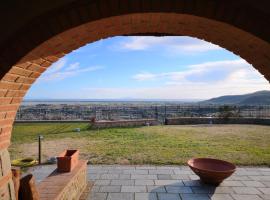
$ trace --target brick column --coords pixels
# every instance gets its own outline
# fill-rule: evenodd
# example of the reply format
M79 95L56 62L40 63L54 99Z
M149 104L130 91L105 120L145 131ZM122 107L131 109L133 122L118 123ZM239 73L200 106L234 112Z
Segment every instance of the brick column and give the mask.
M0 199L3 200L15 200L15 194L14 187L12 179L11 166L10 161L10 157L7 149L1 149L0 152Z

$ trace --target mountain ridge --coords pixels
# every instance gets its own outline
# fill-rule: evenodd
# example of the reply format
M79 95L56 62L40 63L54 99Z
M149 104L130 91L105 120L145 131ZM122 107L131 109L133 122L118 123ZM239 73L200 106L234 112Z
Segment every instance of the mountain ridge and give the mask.
M206 104L227 104L246 105L270 105L270 91L266 90L262 90L264 91L257 91L257 92L240 95L227 95L213 98L203 101L199 102L201 103Z

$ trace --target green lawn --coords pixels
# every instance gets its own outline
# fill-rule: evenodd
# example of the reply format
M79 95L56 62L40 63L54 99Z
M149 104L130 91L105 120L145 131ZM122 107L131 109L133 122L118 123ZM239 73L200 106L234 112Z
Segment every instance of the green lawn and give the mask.
M130 128L116 128L97 130L91 130L87 123L33 123L29 124L15 124L12 136L12 144L10 148L12 158L24 157L28 156L37 157L37 135L41 133L44 137L43 146L43 158L56 155L67 148L76 148L80 149L81 157L88 159L91 163L102 164L184 164L189 158L196 157L210 157L224 159L240 165L270 165L270 126L244 125L183 126L161 126ZM80 133L73 132L76 127L82 128Z

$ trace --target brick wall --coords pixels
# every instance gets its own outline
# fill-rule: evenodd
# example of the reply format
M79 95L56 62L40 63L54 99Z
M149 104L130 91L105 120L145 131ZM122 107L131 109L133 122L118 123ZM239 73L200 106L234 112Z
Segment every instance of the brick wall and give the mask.
M166 120L166 124L169 125L185 125L204 124L246 124L253 124L266 125L270 125L270 119L249 118L231 118L227 119L219 118L205 118L187 117L184 117L180 118L169 118Z
M153 119L146 119L144 120L126 120L108 121L96 121L96 122L92 124L92 128L103 128L120 127L132 127L141 126L145 126L150 125L148 126L157 125L160 123L157 120Z

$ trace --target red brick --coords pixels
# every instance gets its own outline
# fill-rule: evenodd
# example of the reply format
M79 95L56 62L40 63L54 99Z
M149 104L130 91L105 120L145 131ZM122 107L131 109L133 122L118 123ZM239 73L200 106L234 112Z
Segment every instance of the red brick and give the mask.
M7 149L9 147L10 143L10 139L6 140L0 141L0 149Z
M20 90L8 90L5 95L7 97L23 97L25 95L26 91Z
M40 65L35 64L31 64L27 69L32 71L41 73L45 71L47 68Z
M32 73L31 73L30 77L33 78L38 78L41 74L42 73L34 72Z
M15 75L7 73L2 79L3 81L14 82L15 82L15 81L18 77L19 76Z
M26 63L21 63L16 65L16 67L22 68L23 69L27 69L28 66L32 64L29 62L24 62Z
M27 77L32 73L32 71L24 69L14 66L15 67L11 67L13 68L9 71L9 73L17 75L19 75Z
M27 90L32 86L29 84L22 84L20 88L20 90Z
M12 126L5 126L7 127L2 127L0 130L0 134L4 135L7 134L11 134L12 130Z
M4 90L0 89L0 97L4 97L6 95L7 91L8 90Z
M0 122L0 127L8 126L8 125L12 124L14 120L12 119L1 119Z
M23 98L21 97L13 97L11 101L11 104L17 104L21 103L21 102Z
M12 102L12 98L10 97L0 97L0 105L5 104L10 104Z
M26 77L18 77L15 82L20 83L32 84L35 80L34 78Z
M0 105L0 109L2 112L9 111L17 111L17 110L19 106L19 104L9 104L7 105Z

